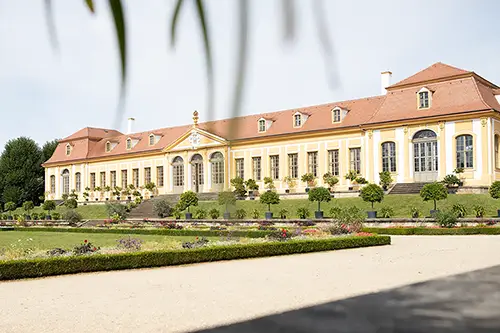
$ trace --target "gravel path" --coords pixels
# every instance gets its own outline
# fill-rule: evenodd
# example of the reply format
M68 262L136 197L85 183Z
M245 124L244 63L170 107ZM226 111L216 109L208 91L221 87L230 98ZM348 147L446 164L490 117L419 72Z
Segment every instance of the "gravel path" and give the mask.
M187 266L85 274L20 281L0 282L0 332L166 332L182 332L220 325L386 289L426 280L488 267L500 264L500 236L393 236L393 245L389 246L246 260L201 264Z

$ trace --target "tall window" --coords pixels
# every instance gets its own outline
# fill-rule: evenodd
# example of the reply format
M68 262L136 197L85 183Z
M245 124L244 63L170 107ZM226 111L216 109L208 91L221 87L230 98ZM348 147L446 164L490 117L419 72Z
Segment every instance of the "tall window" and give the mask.
M106 174L105 172L101 172L100 175L100 187L102 188L106 186Z
M126 149L129 150L132 148L132 142L130 138L129 137L126 141Z
M348 151L350 151L350 170L353 170L357 172L358 174L361 173L361 148L352 148Z
M184 186L184 162L182 158L183 157L178 156L176 157L175 157L172 164L173 168L173 186L180 187L180 186Z
M163 166L157 166L157 171L156 175L157 181L157 186L160 187L164 186L164 171Z
M116 171L111 171L110 174L110 186L113 190L117 185L116 180Z
M341 110L339 109L334 109L332 112L333 123L334 122L340 122L341 118Z
M392 172L396 172L396 146L394 142L385 142L383 143L382 144L382 169L385 173L387 171Z
M301 122L302 118L300 114L295 114L294 117L294 125L295 127L299 127L301 126Z
M340 150L337 149L333 150L329 150L328 153L328 170L331 174L335 176L339 176L340 171L339 170L339 151Z
M271 156L270 157L270 164L271 178L275 180L279 179L279 155L273 155Z
M136 189L139 188L139 168L138 170L137 168L132 170L133 174L132 175L133 180L133 184Z
M419 93L419 108L428 108L429 106L429 92L427 91L422 91L420 92Z
M494 140L495 158L495 167L498 168L500 167L499 162L500 158L499 160L499 136L498 134L494 136Z
M252 160L252 167L253 179L256 180L261 180L261 157L253 157Z
M265 132L266 128L266 121L264 119L260 119L262 120L259 120L258 124L259 132Z
M146 167L145 169L144 167L144 184L150 183L151 181L151 169L150 167Z
M52 175L50 177L50 193L55 194L55 187L56 189L55 181L55 177L56 176Z
M69 194L69 189L70 185L69 182L69 178L70 174L68 169L65 169L62 174L63 193L64 194Z
M68 144L66 146L66 155L69 156L71 152L71 146L72 145Z
M318 175L318 153L316 152L309 152L307 153L308 157L308 172L314 175L314 177L317 177Z
M456 137L456 143L457 167L466 168L473 168L473 139L472 135L461 135Z
M297 179L298 177L298 154L296 153L291 153L293 154L288 154L288 163L289 171L288 176L294 179Z
M81 192L81 173L77 172L75 175L75 191L77 192Z
M96 185L96 174L94 173L90 173L90 189L93 190L95 189Z
M106 151L106 152L110 152L111 150L111 144L108 140L108 142L106 142L106 149L105 147Z
M210 160L211 164L212 172L212 180L214 184L224 184L224 158L221 152L216 152L214 153L213 153Z
M235 167L236 173L236 177L238 177L244 179L244 159L242 158L237 158L239 159L235 159L236 169Z
M122 188L125 189L127 188L128 184L128 179L127 179L128 177L127 170L122 170L121 173L121 180Z
M155 137L152 133L149 137L149 145L151 146L155 144Z

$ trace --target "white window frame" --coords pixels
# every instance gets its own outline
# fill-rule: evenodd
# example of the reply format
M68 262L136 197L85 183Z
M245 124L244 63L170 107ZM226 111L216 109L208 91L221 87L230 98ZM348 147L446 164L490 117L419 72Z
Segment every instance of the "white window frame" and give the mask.
M432 92L428 89L424 87L425 88L421 88L417 93L417 107L419 110L424 109L428 109L431 107L432 99ZM426 94L427 94L427 105L422 105L423 95Z

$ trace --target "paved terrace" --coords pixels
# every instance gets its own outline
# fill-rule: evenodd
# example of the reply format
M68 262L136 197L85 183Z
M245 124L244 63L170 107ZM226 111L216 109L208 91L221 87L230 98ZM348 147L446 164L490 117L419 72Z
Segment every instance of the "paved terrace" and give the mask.
M210 332L446 332L500 332L500 265L500 242L500 236L393 236L393 245L389 246L257 259L191 265L187 266L85 274L0 283L0 332L183 332L203 330ZM449 278L411 286L406 285L444 277ZM481 269L486 269L462 275L455 275Z

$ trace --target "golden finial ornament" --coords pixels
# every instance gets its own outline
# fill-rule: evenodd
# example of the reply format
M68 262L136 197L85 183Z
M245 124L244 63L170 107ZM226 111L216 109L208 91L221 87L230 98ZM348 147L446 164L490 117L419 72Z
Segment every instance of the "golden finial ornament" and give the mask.
M198 111L195 110L193 113L193 125L195 128L198 124L199 116L197 115L199 115Z

